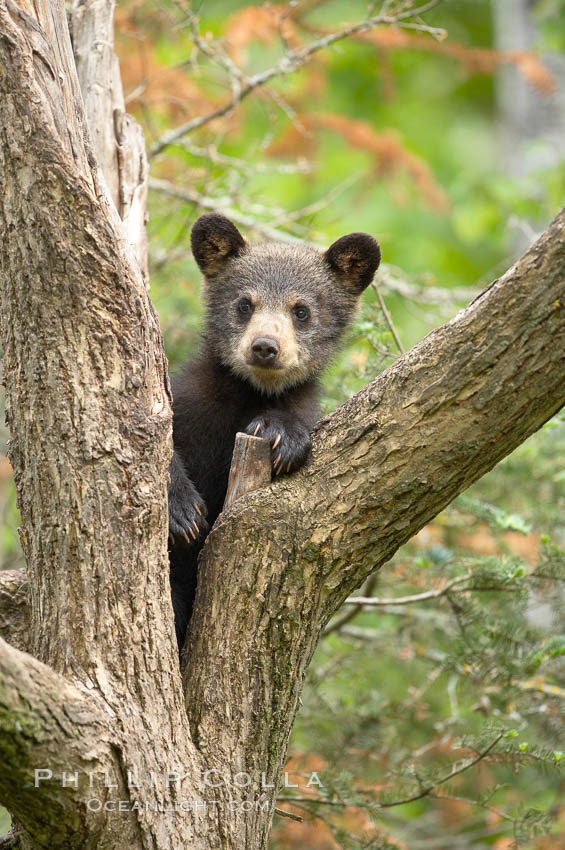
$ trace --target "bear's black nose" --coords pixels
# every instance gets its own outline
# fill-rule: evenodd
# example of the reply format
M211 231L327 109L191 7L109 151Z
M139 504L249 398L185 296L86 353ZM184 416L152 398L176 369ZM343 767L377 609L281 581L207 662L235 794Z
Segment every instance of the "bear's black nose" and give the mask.
M272 365L278 356L280 348L276 340L269 338L256 338L251 347L253 362L258 365Z

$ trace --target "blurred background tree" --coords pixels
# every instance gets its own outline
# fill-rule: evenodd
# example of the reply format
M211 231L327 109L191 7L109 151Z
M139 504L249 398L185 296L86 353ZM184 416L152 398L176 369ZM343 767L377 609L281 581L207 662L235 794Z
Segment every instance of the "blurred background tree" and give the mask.
M385 260L347 344L326 378L325 407L332 410L506 269L563 204L565 176L565 4L562 0L454 0L424 4L430 9L405 25L360 29L300 62L285 64L285 57L383 11L393 16L409 9L409 2L310 1L252 5L236 0L124 0L116 11L116 42L129 109L145 127L151 167L149 219L151 293L161 320L172 372L197 347L201 313L200 276L188 250L190 224L204 211L217 210L231 217L251 239L304 240L322 248L347 231L366 230L380 240ZM565 421L558 416L401 549L329 626L311 668L292 742L288 779L272 839L272 848L354 848L565 848L564 739ZM22 566L11 472L5 457L0 464L2 568ZM311 771L317 771L322 785L305 786Z

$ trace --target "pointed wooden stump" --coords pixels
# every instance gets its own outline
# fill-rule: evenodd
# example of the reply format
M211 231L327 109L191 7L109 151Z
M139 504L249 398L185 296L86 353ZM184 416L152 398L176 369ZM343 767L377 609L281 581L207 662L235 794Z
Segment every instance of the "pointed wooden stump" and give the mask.
M271 482L271 451L269 443L264 439L241 433L237 433L231 464L227 491L224 506L224 510L239 498L264 486Z

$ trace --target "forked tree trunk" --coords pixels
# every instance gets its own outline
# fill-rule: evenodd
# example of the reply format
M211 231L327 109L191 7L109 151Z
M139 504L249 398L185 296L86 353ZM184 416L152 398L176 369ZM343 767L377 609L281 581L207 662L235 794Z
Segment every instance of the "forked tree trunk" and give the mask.
M238 500L222 515L204 547L197 601L186 649L183 682L178 669L168 585L166 492L171 430L170 401L161 337L144 283L142 239L134 252L92 154L61 0L42 0L24 7L0 0L0 291L8 409L27 574L0 576L0 631L20 648L0 640L0 799L19 823L21 847L179 850L265 850L279 778L305 672L323 626L351 590L452 499L544 423L565 401L565 213L561 214L522 260L449 324L433 332L357 396L316 427L313 463L304 471ZM111 192L124 218L128 217L116 155L118 182ZM105 8L87 4L74 10L75 39L80 14ZM37 767L54 775L33 787Z

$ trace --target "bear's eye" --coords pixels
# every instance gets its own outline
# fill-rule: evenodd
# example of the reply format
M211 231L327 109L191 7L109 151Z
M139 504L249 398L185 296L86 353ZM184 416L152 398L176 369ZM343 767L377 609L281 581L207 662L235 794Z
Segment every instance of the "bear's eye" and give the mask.
M251 302L248 298L243 298L239 300L237 307L239 313L243 315L250 315L253 311L253 306Z
M302 305L298 305L294 307L293 312L296 318L300 321L306 321L310 316L310 310L306 307Z

